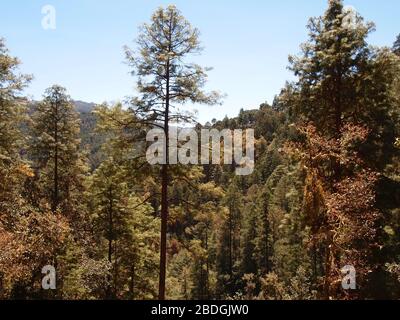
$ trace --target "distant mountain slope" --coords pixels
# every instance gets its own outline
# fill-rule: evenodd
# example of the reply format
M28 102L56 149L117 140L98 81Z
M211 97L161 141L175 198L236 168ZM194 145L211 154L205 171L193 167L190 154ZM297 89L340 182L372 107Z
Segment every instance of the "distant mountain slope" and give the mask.
M76 110L80 113L90 113L96 105L95 103L89 103L82 101L76 100L78 101L73 100L74 106L75 104Z
M83 149L85 149L88 153L89 164L92 170L98 167L102 160L103 160L103 156L101 150L101 145L105 142L105 138L103 134L97 133L95 132L96 124L96 117L92 112L96 104L79 101L73 101L81 121L80 128L81 144Z

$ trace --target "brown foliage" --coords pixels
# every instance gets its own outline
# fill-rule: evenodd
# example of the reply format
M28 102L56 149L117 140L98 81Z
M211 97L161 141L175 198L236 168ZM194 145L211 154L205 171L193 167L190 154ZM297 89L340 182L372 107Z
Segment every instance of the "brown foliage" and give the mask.
M358 146L365 141L369 133L367 128L351 124L344 125L339 139L326 138L311 124L307 124L298 127L304 141L286 144L285 151L300 160L306 173L304 192L303 213L306 218L306 223L310 226L312 234L310 241L310 248L316 244L325 246L325 266L324 285L326 298L354 298L359 296L359 291L351 297L340 289L342 275L340 270L347 265L353 265L357 271L357 284L362 288L368 279L368 274L374 270L369 261L372 250L379 247L376 241L376 223L381 214L375 207L375 185L380 176L367 167L359 156L357 150Z

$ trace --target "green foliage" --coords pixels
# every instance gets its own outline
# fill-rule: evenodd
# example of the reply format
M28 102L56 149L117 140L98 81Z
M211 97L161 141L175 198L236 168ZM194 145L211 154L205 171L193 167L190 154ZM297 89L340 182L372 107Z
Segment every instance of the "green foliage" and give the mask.
M19 149L23 138L19 129L20 121L23 120L25 100L21 98L21 92L27 85L31 79L30 76L18 74L18 68L20 63L18 59L10 56L5 44L4 40L0 37L0 130L0 153L2 162L14 159L18 156Z
M35 171L35 176L32 184L34 191L38 193L40 198L51 204L51 208L53 212L59 209L67 216L73 217L78 206L79 202L77 197L82 190L82 186L83 176L86 170L85 161L80 149L80 129L79 118L70 99L67 95L65 89L56 85L47 89L43 101L35 106L31 121L31 138L29 152ZM41 206L40 202L34 204Z

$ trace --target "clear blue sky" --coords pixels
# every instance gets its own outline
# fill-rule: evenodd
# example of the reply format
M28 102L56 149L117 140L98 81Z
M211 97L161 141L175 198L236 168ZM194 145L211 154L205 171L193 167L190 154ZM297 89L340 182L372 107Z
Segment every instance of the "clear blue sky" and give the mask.
M134 93L135 80L129 74L129 68L124 63L123 46L132 44L137 35L138 26L147 21L156 7L172 3L176 4L191 23L200 29L202 42L205 48L202 57L196 57L195 61L215 68L210 74L209 88L219 90L228 95L223 106L211 107L198 106L200 122L204 122L213 118L222 119L225 115L236 116L240 108L249 109L256 108L264 101L270 102L291 75L287 68L287 55L298 53L300 43L307 38L306 24L309 17L322 14L326 7L327 0L178 0L174 1L154 0L13 0L0 0L0 37L6 38L7 44L13 55L18 56L23 62L22 70L36 76L26 93L39 100L45 88L55 83L65 86L74 99L97 103L121 99ZM354 6L365 18L376 22L377 30L370 38L370 44L391 46L400 30L400 0L347 0L345 4ZM54 5L57 15L57 30L44 30L41 25L42 16L41 9L46 4Z

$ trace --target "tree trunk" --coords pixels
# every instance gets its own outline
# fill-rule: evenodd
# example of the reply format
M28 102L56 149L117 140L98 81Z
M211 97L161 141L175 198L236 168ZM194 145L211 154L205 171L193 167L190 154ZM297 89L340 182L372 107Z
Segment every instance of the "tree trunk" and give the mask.
M166 68L166 90L165 113L164 125L165 139L165 164L163 164L161 174L162 185L161 200L161 236L160 259L159 291L159 300L165 300L165 285L166 279L167 239L168 210L168 192L169 174L168 170L169 164L169 117L170 95L170 64L168 60Z
M134 300L135 300L134 288L135 274L135 264L133 263L131 267L131 276L130 287L131 299Z
M113 247L112 249L113 241L113 192L111 188L109 190L109 197L108 224L109 222L108 229L108 260L111 265L112 265L112 263ZM110 271L110 273L108 277L109 283L107 290L107 299L111 299L113 298L112 289L112 271Z
M55 143L55 147L54 166L54 187L53 194L52 213L56 213L58 206L59 193L58 180L58 128L58 101L56 101L55 104L55 109L56 107L55 114L56 112L55 127L54 137Z
M207 253L206 262L206 296L207 300L210 300L209 283L209 268L210 270L209 262L208 249L209 251L208 244L208 225L206 229L206 233L205 238L206 236L205 243L205 248Z
M168 201L167 197L168 193L168 166L163 164L162 171L162 189L161 212L161 237L160 260L160 265L159 288L159 300L165 300L165 292L166 270L166 260L167 238L167 233L168 211Z
M230 204L229 213L229 273L232 281L233 269L233 252L232 254L233 248L233 241L232 220L232 207Z

